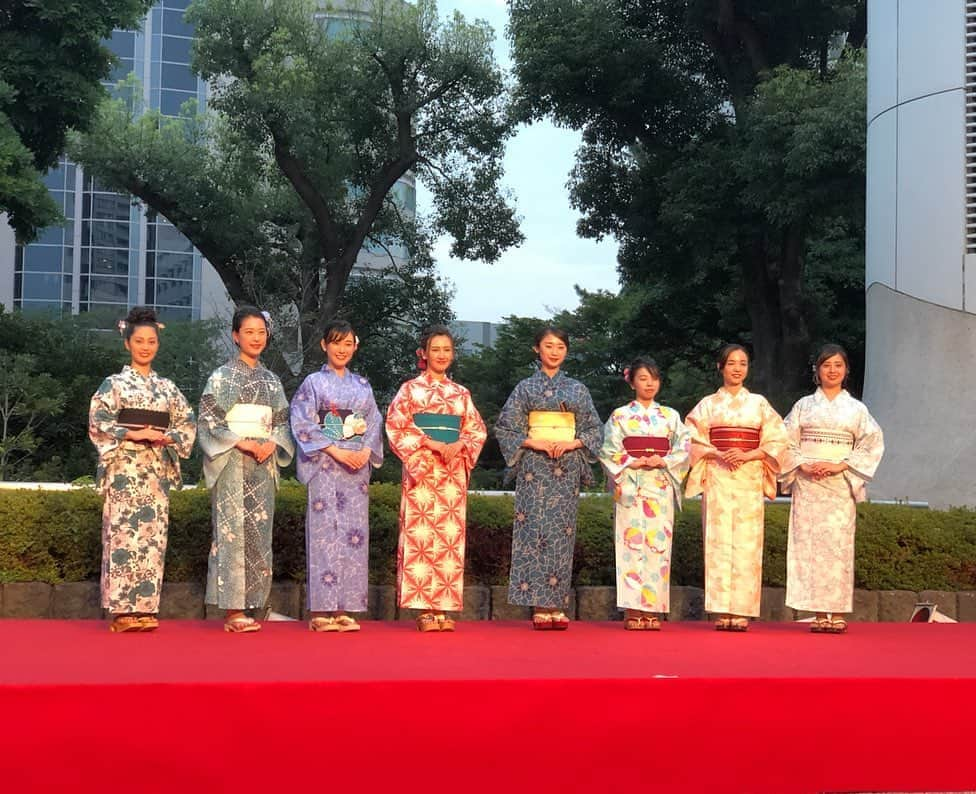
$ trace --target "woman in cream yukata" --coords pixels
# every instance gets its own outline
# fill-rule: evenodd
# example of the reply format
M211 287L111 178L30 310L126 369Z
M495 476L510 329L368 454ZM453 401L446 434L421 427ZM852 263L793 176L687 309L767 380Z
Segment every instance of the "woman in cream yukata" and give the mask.
M810 627L814 632L843 633L847 627L846 619L835 615L851 612L854 586L854 545L857 502L866 500L865 483L871 480L883 455L884 447L882 431L865 406L844 389L849 372L847 352L838 345L826 345L817 357L813 376L819 388L814 394L801 398L786 418L789 446L782 456L781 479L784 491L792 493L788 540L786 604L795 609L817 613Z
M447 326L435 325L425 329L417 353L422 374L403 383L387 411L386 430L392 452L403 461L397 557L398 604L401 608L423 610L416 620L420 632L449 632L455 630L455 621L445 613L462 610L465 552L467 491L471 473L487 437L486 427L467 390L446 375L454 359L454 340Z
M724 346L718 356L717 366L724 384L715 394L705 397L685 418L691 433L691 468L686 489L686 497L702 494L705 576L705 610L717 615L716 629L729 631L747 631L750 618L760 614L764 525L764 497L775 498L778 460L786 445L786 434L782 419L763 396L749 392L743 385L749 366L748 354L741 345L732 344Z
M131 362L118 374L107 377L90 401L89 435L98 452L97 487L103 495L101 605L114 617L109 627L112 632L151 631L157 628L168 528L168 496L171 488L180 486L180 458L189 457L195 435L193 412L175 383L158 375L151 367L159 346L159 325L154 310L137 306L120 325Z
M613 411L606 424L600 458L614 484L617 607L625 611L624 627L628 630L660 630L659 614L668 614L672 537L675 506L681 506L680 488L688 469L690 434L676 411L655 402L661 379L660 370L652 359L637 358L623 373L635 394L635 400Z
M294 448L289 428L288 403L280 380L258 361L268 342L267 316L253 307L243 307L234 312L232 337L240 354L210 375L200 402L198 436L204 455L204 474L211 493L213 520L213 541L209 558L206 601L226 611L224 630L237 634L258 631L261 625L243 613L245 609L264 609L270 595L272 575L272 528L279 466L287 465L292 459Z

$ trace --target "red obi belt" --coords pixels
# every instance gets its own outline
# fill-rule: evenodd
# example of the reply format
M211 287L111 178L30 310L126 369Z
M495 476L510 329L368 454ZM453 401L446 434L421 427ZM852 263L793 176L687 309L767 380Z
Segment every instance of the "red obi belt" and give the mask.
M663 456L668 454L671 448L669 439L665 437L643 436L627 436L623 438L623 446L628 455L635 458L644 457L655 455Z
M709 441L717 449L722 452L734 449L749 451L757 449L760 443L760 428L721 426L711 428L709 432Z

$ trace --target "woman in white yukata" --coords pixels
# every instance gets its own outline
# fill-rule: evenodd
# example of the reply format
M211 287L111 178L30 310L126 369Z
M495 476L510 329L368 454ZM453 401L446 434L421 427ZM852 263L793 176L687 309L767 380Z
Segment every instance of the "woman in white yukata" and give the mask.
M784 492L793 493L788 536L786 604L795 609L816 613L810 630L820 633L845 633L847 621L837 615L852 612L854 581L854 550L856 503L866 499L865 483L871 480L880 462L884 448L882 431L863 403L852 397L845 388L850 369L846 350L830 343L821 349L813 369L817 392L798 400L785 421L790 444L782 456L780 478Z

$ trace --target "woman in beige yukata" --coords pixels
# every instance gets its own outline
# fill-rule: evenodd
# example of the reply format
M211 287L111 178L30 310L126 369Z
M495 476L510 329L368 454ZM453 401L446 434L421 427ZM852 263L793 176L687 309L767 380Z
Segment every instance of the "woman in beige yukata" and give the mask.
M760 616L764 523L764 497L775 498L779 458L786 446L786 434L782 419L763 396L752 393L743 385L749 370L749 358L745 348L737 344L723 346L716 363L724 383L717 392L702 399L685 419L691 434L691 466L686 489L686 497L702 494L705 576L705 610L717 615L716 630L744 632L749 628L749 618Z
M864 405L845 390L850 370L846 350L831 343L822 347L814 366L815 393L800 399L785 420L789 444L782 457L781 480L784 492L793 493L788 536L786 604L792 608L816 613L810 629L818 633L844 633L848 627L842 615L852 611L854 580L854 545L857 503L866 499L865 484L871 480L884 452L883 432Z
M97 486L103 496L101 594L102 607L112 615L111 632L145 632L157 629L168 529L168 496L171 489L180 485L180 458L189 457L196 431L192 409L176 385L151 369L159 347L159 324L154 309L136 306L119 325L131 361L120 373L107 377L90 401L89 437L98 450Z

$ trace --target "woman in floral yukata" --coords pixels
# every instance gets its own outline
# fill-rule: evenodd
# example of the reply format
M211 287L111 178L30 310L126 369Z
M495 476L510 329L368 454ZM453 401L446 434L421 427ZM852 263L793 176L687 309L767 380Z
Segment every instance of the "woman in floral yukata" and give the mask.
M368 505L371 468L380 466L383 460L382 419L367 379L347 369L358 347L358 339L347 321L334 321L325 328L321 344L328 361L319 371L309 375L295 394L291 404L291 427L298 447L297 478L308 486L306 530L308 608L311 614L309 629L318 632L347 632L359 630L360 624L346 611L363 612L367 609L368 579Z
M745 348L737 344L728 344L720 352L716 363L724 384L717 392L702 399L686 417L691 436L691 468L686 488L686 497L702 494L702 513L705 567L705 610L717 615L716 630L747 632L750 617L758 617L760 613L764 528L764 497L775 498L778 460L786 445L786 434L782 419L763 396L752 393L743 385L749 371L749 358Z
M237 356L211 374L201 398L198 427L199 442L204 454L204 474L212 495L213 541L209 558L206 602L225 610L224 630L234 633L257 632L261 625L245 613L246 609L265 609L270 594L272 575L272 528L279 467L290 463L294 449L288 422L288 404L280 379L260 364L259 357L268 343L268 317L256 308L243 306L234 313L231 338L240 350Z
M614 485L617 607L625 611L624 626L627 630L659 630L661 625L658 614L668 614L672 536L675 507L681 505L681 484L688 470L690 435L678 412L655 401L661 385L661 372L653 360L639 356L624 371L625 378L635 393L635 399L614 411L606 424L600 458Z
M454 359L454 340L448 327L434 324L423 333L417 353L422 374L402 384L387 412L386 429L391 449L403 461L397 565L399 607L422 610L416 625L421 632L447 632L455 630L455 622L446 612L462 610L465 551L467 490L469 479L487 436L485 425L466 388L452 381L446 374Z
M509 603L533 607L533 627L542 630L565 630L570 623L565 611L568 606L575 543L577 511L580 487L592 481L591 463L595 463L602 443L602 426L586 386L560 372L569 348L569 337L563 329L546 327L536 335L534 348L539 360L539 371L517 384L496 421L495 433L508 468L516 481Z
M152 631L157 628L168 528L168 491L180 485L180 458L188 458L195 438L194 414L183 395L173 382L158 375L151 367L159 348L159 330L163 327L152 308L135 307L119 325L131 360L120 373L107 377L91 400L88 435L98 451L97 486L103 496L101 596L102 605L113 617L109 629L114 632Z
M864 405L845 390L850 368L847 353L841 346L831 344L822 347L814 367L815 393L799 399L785 420L789 444L782 457L781 478L784 491L792 493L788 540L786 604L792 608L816 613L810 629L818 633L844 633L847 629L846 619L839 616L852 611L854 580L854 544L857 502L866 500L865 484L873 478L884 451L883 432Z

